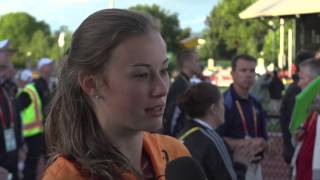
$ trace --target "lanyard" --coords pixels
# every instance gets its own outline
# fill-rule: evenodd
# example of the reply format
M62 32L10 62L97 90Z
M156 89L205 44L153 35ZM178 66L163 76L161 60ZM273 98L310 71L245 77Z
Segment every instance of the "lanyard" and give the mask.
M241 119L243 128L245 132L246 136L249 136L247 121L246 120L241 106L239 101L237 99L236 104L237 108L240 114ZM257 123L257 119L256 110L252 104L251 108L252 107L253 117L254 125L255 135L257 138L258 134Z
M14 122L13 107L10 99L5 91L1 89L0 91L1 91L0 93L3 95L2 97L0 94L0 101L1 105L3 101L3 97L4 95L5 102L7 99L9 109L10 119L10 127L13 127L14 126ZM4 113L1 107L0 108L0 117L3 128L4 129L6 129L7 128L5 118Z

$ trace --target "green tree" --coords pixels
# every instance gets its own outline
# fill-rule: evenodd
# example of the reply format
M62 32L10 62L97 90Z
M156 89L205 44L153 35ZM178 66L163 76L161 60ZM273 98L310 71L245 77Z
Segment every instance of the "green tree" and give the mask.
M274 22L272 23L274 24L272 28L272 26L269 26L267 35L265 36L264 41L263 51L264 53L264 59L265 59L269 62L274 62L276 66L277 64L277 60L279 51L280 27L279 29L280 20L279 18L275 18L273 19L269 19ZM286 21L285 19L284 29L285 33L284 44L285 53L287 56L288 42L287 35L288 29L293 28L293 21L288 19Z
M31 53L32 52L31 56L32 60L32 63L35 64L37 60L43 57L44 56L48 56L49 46L49 40L50 36L44 34L44 32L40 30L36 30L38 31L34 32L31 40L29 45L30 45L28 49Z
M146 5L137 5L129 8L129 9L147 13L159 19L161 23L161 29L162 35L167 44L168 53L169 52L175 53L178 52L181 48L180 41L185 38L189 36L190 36L190 29L183 29L180 27L178 17L176 13L171 13L167 10L163 9L159 6L154 4L150 6Z
M11 42L11 48L16 50L15 56L13 57L13 61L16 65L20 66L24 66L27 60L31 58L36 58L39 51L47 51L43 50L49 46L40 47L46 43L47 37L50 37L50 28L46 23L42 21L38 22L34 17L26 13L22 12L18 12L16 13L10 13L0 16L0 39L4 39L8 38ZM30 54L32 56L26 56ZM40 41L42 42L35 42Z
M242 11L254 2L254 0L221 0L213 9L208 17L206 22L207 26L206 30L204 32L204 38L206 39L206 43L200 51L202 57L206 58L211 57L221 59L229 59L233 56L238 53L248 53L258 57L260 51L263 49L264 41L264 37L266 36L268 29L266 24L263 20L257 19L241 20L238 15Z
M10 47L16 50L15 56L13 57L13 61L15 65L21 66L25 66L26 61L33 60L39 57L41 53L46 53L47 49L49 46L47 40L50 35L50 28L46 23L42 21L38 22L34 17L26 13L22 12L18 12L16 13L9 13L4 15L0 17L0 39L10 39L11 43Z
M27 64L32 63L30 64L35 65L38 60L43 57L47 57L51 58L55 60L59 60L62 56L64 52L70 45L72 33L67 26L61 26L60 29L52 34L51 33L49 25L42 21L38 21L32 16L26 13L22 12L16 13L10 13L0 16L0 39L10 39L11 43L10 47L17 51L13 57L13 61L15 65L19 67L23 67ZM65 33L64 40L65 42L63 47L59 47L57 41L61 32Z

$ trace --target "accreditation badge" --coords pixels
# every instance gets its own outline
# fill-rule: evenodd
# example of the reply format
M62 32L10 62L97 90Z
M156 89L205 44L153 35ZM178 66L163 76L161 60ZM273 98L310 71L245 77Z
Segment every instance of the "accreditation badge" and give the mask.
M13 128L7 128L9 129L5 129L4 132L4 136L5 144L6 152L10 152L16 150L17 146L16 141L14 130Z

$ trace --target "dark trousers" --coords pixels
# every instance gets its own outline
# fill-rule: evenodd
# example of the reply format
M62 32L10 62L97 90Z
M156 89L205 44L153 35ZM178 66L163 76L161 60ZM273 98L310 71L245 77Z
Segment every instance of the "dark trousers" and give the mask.
M18 150L16 150L6 154L6 158L2 159L1 157L0 160L0 166L4 168L10 172L13 176L13 180L18 180L17 168L18 158Z
M36 180L37 177L38 163L41 156L44 155L45 150L45 146L43 133L29 137L25 138L25 143L27 144L28 150L26 157L25 166L23 171L24 179L25 180Z
M290 164L294 153L294 148L291 141L291 134L289 130L289 126L290 122L286 119L282 118L280 118L280 124L282 132L283 142L283 151L282 155L284 159L287 164Z

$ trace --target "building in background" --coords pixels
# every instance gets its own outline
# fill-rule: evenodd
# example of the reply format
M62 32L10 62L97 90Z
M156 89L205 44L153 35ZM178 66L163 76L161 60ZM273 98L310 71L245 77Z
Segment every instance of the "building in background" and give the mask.
M272 17L280 18L280 23L278 28L280 29L280 45L278 48L278 67L283 68L281 67L287 66L290 75L292 72L292 60L296 53L302 50L308 50L315 51L319 50L320 46L320 1L318 0L258 0L243 11L238 15L242 19ZM293 21L293 27L288 30L288 32L284 32L284 25L285 21ZM285 50L285 42L288 43L288 48L289 49Z

